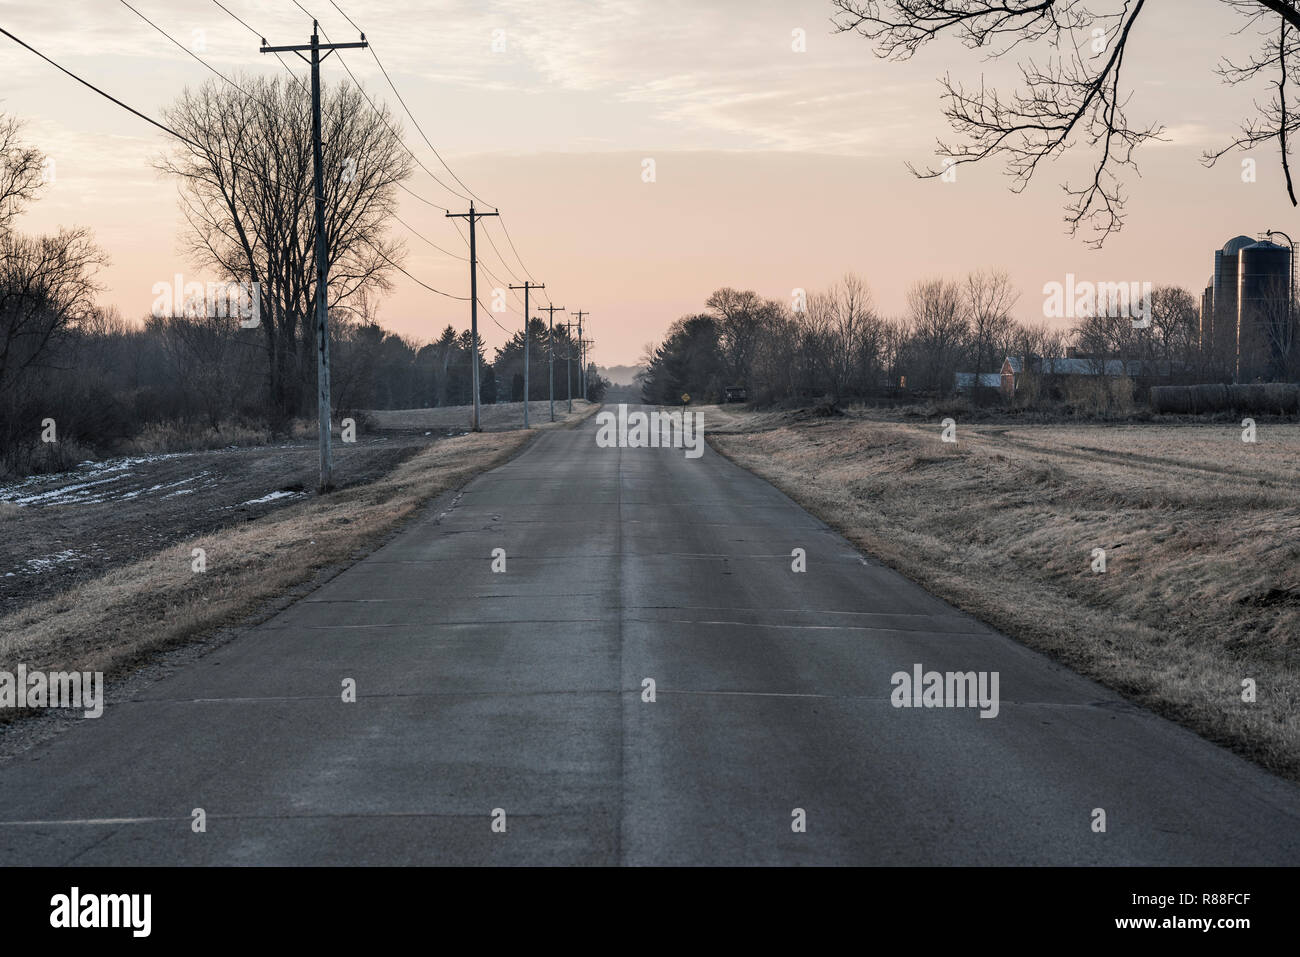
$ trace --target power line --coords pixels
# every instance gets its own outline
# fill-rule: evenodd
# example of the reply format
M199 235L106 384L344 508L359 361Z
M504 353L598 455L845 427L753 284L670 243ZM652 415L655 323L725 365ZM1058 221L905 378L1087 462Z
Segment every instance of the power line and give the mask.
M492 204L488 204L468 187L457 175L446 162L431 141L407 105L378 56L371 44L368 48L397 99L428 147L454 180L471 196L486 205L490 205L499 214L499 208ZM501 224L504 233L515 257L528 280L532 281L533 277L524 263L503 220ZM510 266L497 248L485 223L485 232L494 251L504 269L511 278L523 282ZM423 164L403 142L403 147L421 167L427 173L442 187L463 199L469 199L453 190ZM331 4L357 32L364 37L365 33L360 27L341 7L335 0L330 0ZM292 0L295 6L305 14L315 19L314 15L297 0ZM360 89L360 84L339 53L339 58L345 69ZM489 274L499 283L503 282L489 270ZM363 95L371 105L378 112L374 105L362 90ZM321 32L329 42L330 38L322 27ZM465 240L463 232L460 237ZM444 212L450 211L444 208ZM549 303L549 297L545 297Z
M480 299L477 303L487 312L489 317L498 328L509 337L513 337L514 334L499 322L492 313L492 310L487 307ZM507 344L509 341L508 337Z
M213 73L251 98L253 97L237 83L222 73L187 47L174 38L126 0L119 0L120 3L142 20L180 49Z
M17 43L60 71L106 99L182 142L200 151L204 151L204 146L115 97L89 81L74 73L19 38L7 29L0 27L0 33ZM468 297L456 296L435 288L418 279L384 253L368 237L360 236L364 241L378 252L385 261L422 287L441 296L458 301L468 301ZM231 165L256 175L260 175L257 171L232 159ZM300 194L305 194L303 190L290 186L288 188Z
M510 286L510 283L504 281L492 270L480 260L476 263L498 286L505 288ZM463 242L469 243L468 238L458 223L454 222L454 225ZM520 302L519 295L515 291L515 299Z
M165 132L198 149L203 149L200 145L160 122L132 107L79 76L73 73L17 37L6 29L0 26L0 32L70 77L117 105Z
M469 188L450 167L430 140L419 123L406 104L372 45L369 49L376 63L395 96L429 148L451 176L470 196L482 203L497 208L494 204L489 204ZM335 8L359 33L364 32L339 5L335 0L329 0Z
M490 245L505 271L516 281L522 283L523 279L515 274L500 252L492 238L490 232L485 225L484 231L485 235L488 239ZM532 280L530 275L527 279Z
M212 0L212 2L252 33L260 40L265 40L265 38L245 21L233 12L218 0Z
M357 235L370 246L387 262L410 279L427 290L449 299L460 301L469 301L469 297L458 296L450 294L429 285L414 276L403 267L389 257L366 236L359 234Z
M517 250L506 225L504 219L500 219L500 224L512 250L521 267L531 281L532 277Z
M428 199L415 192L408 187L403 183L397 180L396 185L404 191L416 199L441 211L447 212L447 207L443 206ZM236 15L221 3L217 0L212 0L215 4L251 32L255 36L262 40L265 44L265 39L258 31L253 28L245 21L241 18ZM277 59L294 80L303 88L304 92L307 92L305 85L302 82L283 59L279 52L273 51ZM394 131L392 131L390 127L388 132L392 133L404 150L405 148L409 154L410 150L400 141L400 137L397 137ZM428 242L436 248L441 248L438 247L430 241L426 239L426 242ZM195 56L195 58L200 60L200 62L204 62L200 58L196 56L191 52L191 56ZM342 63L342 57L343 56L339 55L340 62ZM169 37L175 44L176 41L170 37ZM326 35L326 40L329 41L328 35ZM344 64L345 70L347 69L346 64ZM125 3L125 0L121 0L119 1ZM362 95L365 95L362 89ZM449 256L453 254L448 253ZM224 76L221 78L226 79ZM322 29L322 35L324 32ZM219 76L222 75L218 73ZM446 252L445 250L442 251Z
M431 170L422 161L400 138L357 79L342 56L335 51L341 64L363 97L388 129L411 157L433 180L450 193L462 199L469 199L445 183ZM296 0L292 0L307 16L313 16ZM333 42L322 26L320 30L327 42ZM450 211L445 207L439 207L446 212Z
M175 45L229 84L251 99L256 100L254 96L237 83L232 80L213 67L205 60L192 51L187 48L168 33L147 17L125 0L118 0L125 6L147 23L154 29L165 37ZM237 16L217 0L213 0L216 5L231 16L261 40L265 46L265 39L262 35L243 20ZM415 281L425 288L450 298L466 298L464 297L455 297L434 288L412 276L403 269L385 257L388 261ZM463 260L463 257L457 257L437 245L403 222L402 224L424 241L435 248L444 253ZM417 198L445 212L447 208L425 199L412 191L398 180L395 184ZM301 85L301 81L297 77L283 60L278 51L267 51L272 52L294 79ZM400 143L400 138L397 138L395 133L390 129L390 131ZM326 39L329 43L329 38L326 33ZM340 53L339 58L342 63L342 57ZM333 52L337 53L337 49Z
M5 28L0 27L0 33L35 55L69 77L116 105L180 141L202 152L206 150L201 144L180 133L174 129L133 107L58 63ZM470 301L471 297L453 295L430 285L415 276L385 253L367 237L360 236L384 261L415 283L428 291L449 299L459 301ZM226 77L191 51L185 50L192 56L218 76L245 95L253 99L253 95ZM465 261L463 257L456 256L429 240L398 217L394 216L403 225L433 247L446 254ZM181 44L129 4L122 0L126 6L174 43L185 49ZM260 33L230 11L223 4L217 3L217 5L261 39ZM230 162L233 167L239 168L255 175L259 175L257 170L231 159ZM498 322L489 310L489 316L498 327L509 336L509 331ZM500 284L501 279L490 272L485 265L484 269ZM446 207L424 200L434 206L447 212ZM287 188L304 195L303 190L291 186ZM405 189L405 185L399 182L395 184ZM424 199L416 194L412 193L417 198ZM290 68L281 61L285 68ZM463 240L465 235L461 234Z
M434 242L412 227L393 212L393 217L411 232L427 244L448 256L463 261L467 261L465 257L459 256L445 249ZM251 33L265 44L265 38L262 34L241 18L236 15L218 0L212 0L216 5L243 26ZM457 297L434 288L410 275L407 271L394 263L390 260L387 260L414 281L425 288L449 298L465 300L468 297ZM396 185L417 199L442 211L447 212L446 208L423 197L411 190L402 182L396 180ZM306 91L300 79L298 78L284 61L279 52L275 51L271 51L294 80ZM340 62L342 58L340 54ZM326 38L328 42L328 36Z
M433 144L404 100L372 44L368 49L388 84L404 110L430 150L455 181L472 197L485 205L490 205L499 212L499 208L494 204L489 204L469 188L446 162ZM533 277L520 256L503 218L499 222L515 257L528 280L533 282ZM493 248L507 273L514 279L522 282L497 249L485 224L485 231ZM365 33L360 27L343 9L336 0L330 0L331 4L358 33ZM306 9L297 4L306 14Z
M211 0L214 4L244 27L265 45L265 38L262 34L218 0ZM302 90L305 94L310 95L310 91L303 82L293 71L285 61L279 52L275 52L274 55L281 65Z
M451 252L434 243L394 213L391 213L392 217L416 236L429 245L448 256L463 262L467 262L468 258Z

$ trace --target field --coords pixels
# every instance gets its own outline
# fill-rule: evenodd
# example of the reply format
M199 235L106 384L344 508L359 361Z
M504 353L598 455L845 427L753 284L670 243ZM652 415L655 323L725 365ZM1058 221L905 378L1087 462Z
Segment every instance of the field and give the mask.
M312 497L319 476L317 443L297 441L280 445L233 447L211 451L128 456L84 463L70 471L36 476L0 485L0 615L33 601L51 596L137 558L176 544L188 537L255 520L285 506ZM433 435L361 435L355 444L334 443L336 484L345 488L375 480L435 441Z
M706 434L717 449L772 482L863 549L954 604L1144 705L1293 779L1300 779L1300 436L1298 424L1260 422L1256 443L1244 442L1239 424L957 424L956 443L942 442L939 422L891 419L861 410L827 418L795 413L750 414L713 406L705 410ZM1256 686L1254 702L1242 700L1247 678ZM1097 548L1105 552L1105 572L1095 571Z
M518 430L480 433L387 433L360 436L356 444L336 443L335 471L341 487L322 499L313 494L318 454L314 443L116 459L85 464L73 472L35 477L0 488L0 588L6 603L0 614L0 668L22 662L34 669L103 670L111 680L122 676L157 654L274 608L292 597L295 590L357 559L433 499L514 455L534 433ZM194 569L193 549L204 549L205 569ZM571 422L595 410L576 407Z

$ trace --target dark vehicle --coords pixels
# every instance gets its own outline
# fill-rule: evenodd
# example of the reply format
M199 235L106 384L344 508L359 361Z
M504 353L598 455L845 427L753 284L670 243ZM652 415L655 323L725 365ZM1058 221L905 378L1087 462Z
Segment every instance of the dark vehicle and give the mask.
M747 391L745 387L741 386L725 387L725 403L738 402L747 402Z

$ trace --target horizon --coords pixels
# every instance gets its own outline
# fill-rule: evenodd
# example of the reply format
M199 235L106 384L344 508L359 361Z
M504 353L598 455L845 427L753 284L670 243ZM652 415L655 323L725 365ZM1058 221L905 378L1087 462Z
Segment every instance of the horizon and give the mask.
M1197 37L1238 28L1240 19L1217 3L1194 26L1166 8L1146 13L1132 42L1144 57L1131 67L1135 117L1168 126L1168 142L1148 144L1135 155L1142 174L1126 173L1127 224L1100 252L1065 234L1060 183L1080 171L1075 157L1051 164L1018 196L995 161L960 167L956 182L916 179L904 164L931 164L935 137L957 142L940 111L938 77L945 67L968 82L999 68L944 40L904 64L878 60L862 36L831 33L828 2L760 6L738 31L739 4L709 6L625 4L614 14L560 0L554 3L441 4L438 31L404 29L405 3L344 4L372 43L409 108L457 178L501 208L521 261L517 263L499 227L486 221L480 241L480 298L529 274L547 287L542 299L591 312L592 360L605 366L634 365L674 320L701 311L709 293L726 285L787 302L796 287L816 292L850 271L868 282L880 313L899 316L912 282L985 268L1006 269L1020 295L1015 318L1041 322L1042 286L1066 278L1179 285L1198 297L1213 269L1213 252L1230 237L1286 227L1285 194L1275 147L1230 154L1209 170L1200 153L1227 144L1264 86L1227 87L1211 72L1219 57L1254 46L1253 30L1212 50ZM148 314L152 286L180 272L189 280L213 280L185 258L175 186L148 165L169 147L168 138L10 42L1 47L0 64L12 82L0 109L27 122L25 139L54 159L55 179L17 222L25 232L87 225L110 256L100 300L133 322ZM217 79L124 7L77 2L71 15L51 22L37 10L13 10L11 27L22 40L150 116L159 117L184 89ZM211 3L136 6L171 35L203 46L202 57L219 70L284 76L281 65L257 52L258 40ZM469 312L394 272L394 290L380 300L376 319L387 330L427 343L447 325L468 329ZM350 50L322 67L323 82L337 84L353 72L372 97L389 105L416 157L450 183L369 56ZM394 222L390 234L406 243L405 269L424 282L459 296L468 291L468 270ZM228 6L276 43L303 42L311 21L288 3L265 11L238 2ZM442 214L403 192L399 216L430 240L463 255L463 240ZM493 351L521 326L520 301L511 293L506 314L480 315L480 333ZM453 209L465 206L418 167L406 186ZM323 30L335 40L354 40L352 27L331 7L319 10ZM1257 182L1242 182L1240 158L1257 160ZM806 30L806 53L791 50L793 29ZM655 182L641 182L642 161L655 159ZM505 51L492 53L493 30L504 30ZM637 29L609 30L619 16Z

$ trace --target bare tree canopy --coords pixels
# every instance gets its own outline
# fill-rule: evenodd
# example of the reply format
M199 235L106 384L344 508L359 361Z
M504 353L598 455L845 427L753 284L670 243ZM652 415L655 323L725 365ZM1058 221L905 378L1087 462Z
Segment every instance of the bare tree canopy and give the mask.
M8 230L14 218L21 213L24 206L35 197L42 184L42 171L45 157L38 149L25 145L21 140L22 123L15 117L0 113L0 233Z
M225 280L259 283L272 404L287 413L295 412L312 369L310 329L316 282L311 109L308 91L293 78L239 77L239 90L213 81L185 94L165 113L168 123L189 140L157 163L160 169L179 180L182 210L188 223L186 242L195 264L217 270ZM359 89L346 83L321 89L326 233L330 308L345 305L370 292L388 289L388 274L403 253L399 244L385 237L385 228L396 208L396 187L410 175L414 162L401 143L399 129L386 108L372 109Z
M50 236L26 236L12 229L13 221L27 203L36 198L43 183L44 154L21 141L21 121L0 113L0 396L24 382L24 373L51 363L58 344L69 336L94 311L95 275L107 260L85 228L62 229Z
M1137 173L1134 151L1149 140L1162 138L1163 126L1132 123L1126 111L1132 95L1125 71L1134 26L1143 13L1147 0L832 0L838 32L856 32L874 42L879 58L905 60L930 41L946 35L997 60L1020 50L1032 54L1018 63L1021 84L1009 93L983 83L971 88L947 75L941 79L945 115L963 142L938 144L943 166L912 171L924 178L937 177L953 166L998 157L1013 179L1013 191L1022 192L1042 163L1077 148L1090 154L1090 176L1082 182L1063 184L1069 198L1065 217L1070 235L1085 231L1088 244L1098 248L1123 226L1126 199L1121 176L1125 168ZM1300 10L1294 0L1219 0L1238 9L1261 34L1261 52L1241 65L1225 60L1218 72L1231 84L1268 73L1275 77L1273 97L1225 148L1204 154L1208 166L1231 150L1276 141L1282 156L1285 183L1293 206L1296 202L1289 159L1289 143L1299 122L1286 94L1300 67Z
M72 332L94 310L94 295L99 289L94 277L107 258L93 242L88 229L65 229L52 236L29 237L9 231L0 234L0 394L20 383L24 372L45 364L53 355L55 346Z

